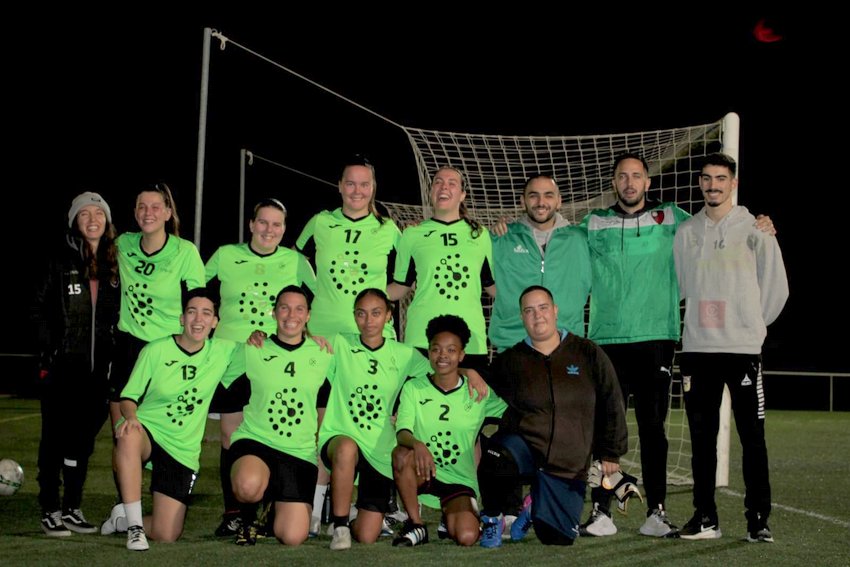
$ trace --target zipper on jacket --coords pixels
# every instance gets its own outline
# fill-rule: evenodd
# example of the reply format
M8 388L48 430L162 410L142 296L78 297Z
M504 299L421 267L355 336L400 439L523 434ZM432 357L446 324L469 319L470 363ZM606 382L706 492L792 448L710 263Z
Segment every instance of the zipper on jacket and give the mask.
M545 463L549 463L552 444L553 443L555 424L555 404L553 380L552 381L551 356L546 356L545 361L548 376L550 399L550 413L551 417L550 426L549 439L547 447Z
M91 281L89 281L89 301L91 304L91 337L90 360L90 371L93 372L95 368L95 353L96 331L96 301L92 304L91 287Z

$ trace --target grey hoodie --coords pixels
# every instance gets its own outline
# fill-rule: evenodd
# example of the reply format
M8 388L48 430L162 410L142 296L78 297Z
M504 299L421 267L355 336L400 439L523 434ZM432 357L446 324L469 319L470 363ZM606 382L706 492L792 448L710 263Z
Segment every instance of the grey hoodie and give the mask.
M781 252L776 238L753 227L755 219L744 206L736 206L716 224L707 216L704 208L680 226L674 239L674 256L681 298L685 301L686 310L682 343L684 352L715 352L749 354L759 354L766 334L766 327L778 317L789 295L788 283Z

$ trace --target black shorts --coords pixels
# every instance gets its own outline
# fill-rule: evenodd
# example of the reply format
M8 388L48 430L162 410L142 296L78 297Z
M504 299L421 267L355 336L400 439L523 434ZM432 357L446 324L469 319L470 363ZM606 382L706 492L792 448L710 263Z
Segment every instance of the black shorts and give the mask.
M210 404L209 413L228 414L242 412L244 407L249 402L251 391L250 381L245 374L235 380L228 389L219 383Z
M429 494L438 497L440 500L441 507L445 508L448 502L457 497L465 496L475 500L476 496L475 492L472 488L459 484L446 484L433 477L418 487L418 494Z
M109 377L108 388L109 401L116 402L120 401L122 392L128 381L137 360L140 352L147 342L140 339L126 332L120 330L116 332L116 343L114 357Z
M158 492L188 505L197 476L196 472L177 461L156 442L149 430L145 427L145 431L151 443L151 451L150 458L144 464L151 463L152 467L151 484L150 488L151 492Z
M318 473L316 464L308 462L284 452L276 450L262 443L249 439L241 439L231 444L230 453L234 463L241 457L251 455L258 457L268 466L271 473L265 496L277 502L300 502L312 504Z
M393 479L386 477L377 471L361 453L355 470L358 488L357 495L356 507L363 510L377 512L385 514L390 512L390 502L395 485ZM331 437L323 446L320 452L321 460L328 469L332 469L332 462L328 452L328 446L335 437Z

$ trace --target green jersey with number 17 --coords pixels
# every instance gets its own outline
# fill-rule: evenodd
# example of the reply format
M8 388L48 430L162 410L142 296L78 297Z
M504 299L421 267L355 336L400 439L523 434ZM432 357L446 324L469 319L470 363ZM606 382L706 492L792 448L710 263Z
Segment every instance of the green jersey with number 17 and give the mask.
M354 301L359 292L367 288L375 288L385 291L388 281L388 264L391 254L397 247L401 232L391 219L384 218L382 223L372 213L357 220L344 216L341 209L331 211L323 211L311 218L296 241L297 248L304 253L308 245L315 249L315 268L318 284L315 298L312 304L310 321L308 326L312 334L329 337L341 332L358 333L353 316ZM391 326L384 335L394 336Z

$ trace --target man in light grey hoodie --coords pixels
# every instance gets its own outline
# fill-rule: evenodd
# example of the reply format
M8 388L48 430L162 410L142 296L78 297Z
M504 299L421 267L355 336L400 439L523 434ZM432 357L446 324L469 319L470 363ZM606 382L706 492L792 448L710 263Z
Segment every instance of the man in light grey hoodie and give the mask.
M743 469L746 493L747 540L751 542L774 542L767 520L772 508L764 427L764 394L762 384L761 351L767 326L777 318L784 306L789 294L785 269L776 237L755 229L753 215L744 207L734 204L738 184L735 159L720 153L707 156L701 169L699 185L705 199L705 207L679 227L674 239L674 256L681 297L686 306L680 363L686 407L692 442L695 516L679 531L681 539L713 539L721 537L715 499L716 440L719 426L719 412L724 384L729 387L736 425L743 449Z

